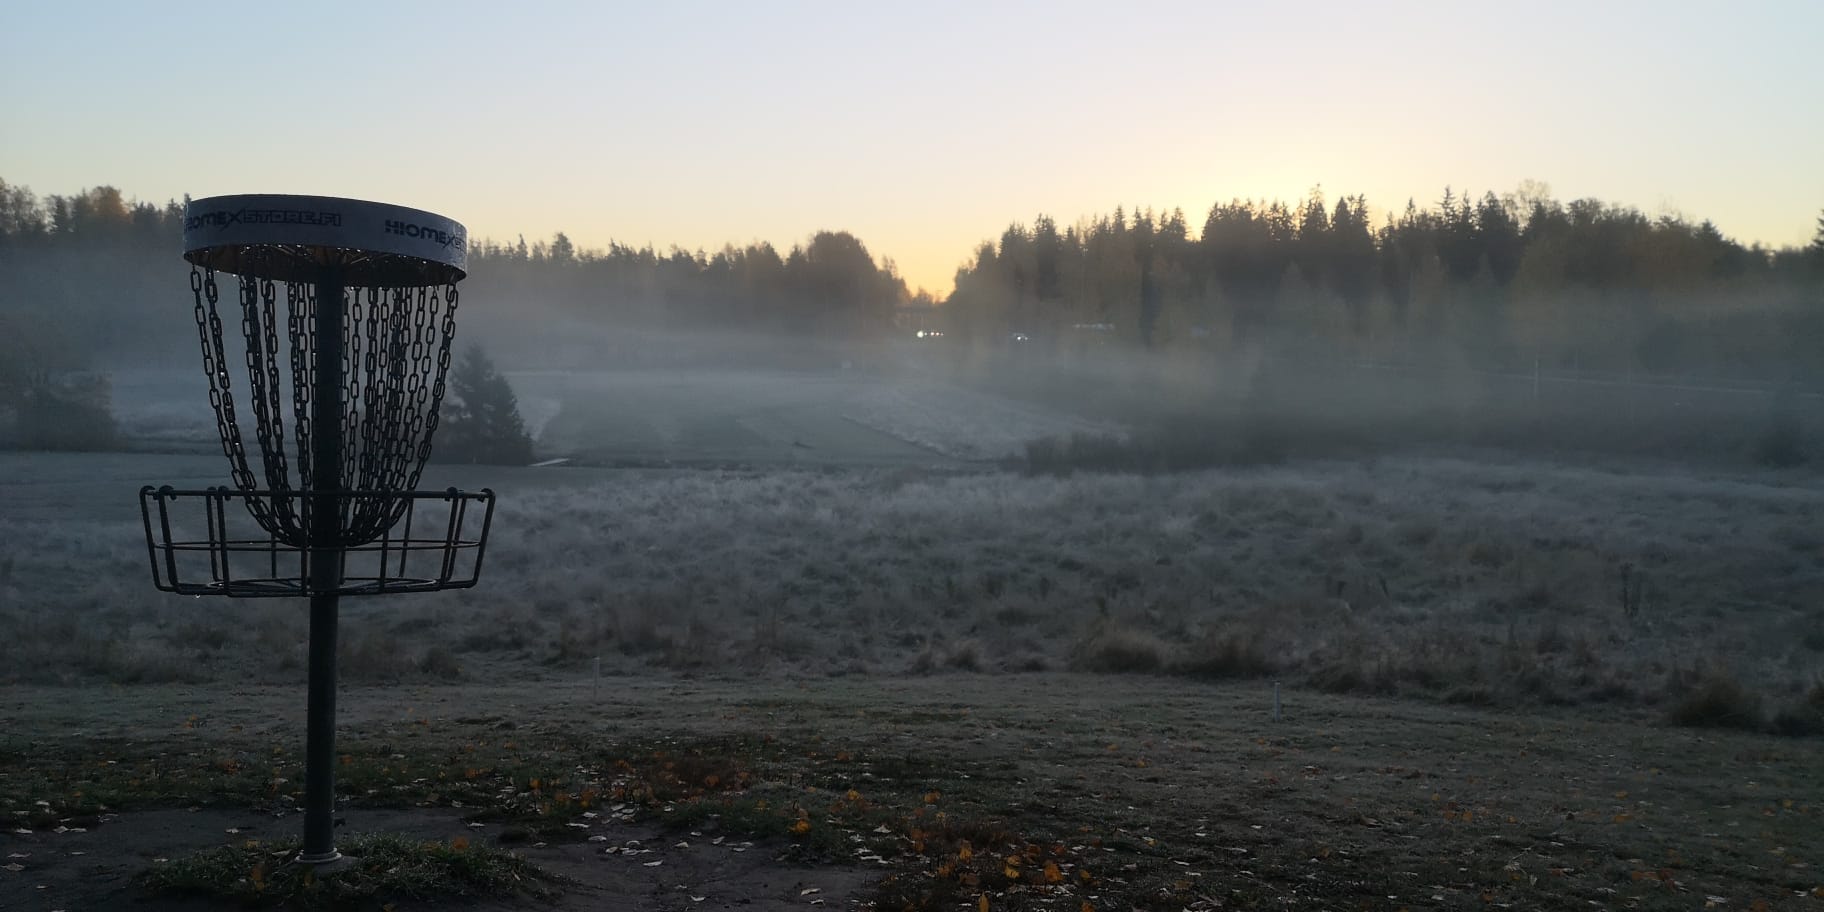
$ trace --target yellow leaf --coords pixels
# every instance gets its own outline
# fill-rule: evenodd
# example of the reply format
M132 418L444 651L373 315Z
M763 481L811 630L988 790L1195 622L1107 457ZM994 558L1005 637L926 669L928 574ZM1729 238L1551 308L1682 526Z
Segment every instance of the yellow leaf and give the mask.
M850 789L846 794L846 799L852 802L860 801L862 797L858 790Z
M958 854L959 860L966 862L970 860L973 856L973 852L971 847L966 840L961 845Z
M1004 865L1003 873L1005 877L1011 880L1017 880L1020 874L1019 870L1011 865Z
M1056 863L1051 861L1047 861L1043 870L1045 882L1053 884L1060 883L1065 879Z
M800 818L790 827L790 831L795 834L802 834L808 831L811 827L810 821Z
M451 840L450 845L453 850L460 851L466 850L469 846L469 839L465 836L458 836Z
M1079 912L1095 912L1094 906L1089 901L1083 901L1081 903Z
M705 785L709 788L714 788L719 784L720 780L719 776L712 774L705 777Z
M1092 880L1092 876L1090 872L1087 868L1080 868L1078 872L1078 877L1082 883L1087 884Z
M985 894L978 897L978 912L990 912L989 900Z

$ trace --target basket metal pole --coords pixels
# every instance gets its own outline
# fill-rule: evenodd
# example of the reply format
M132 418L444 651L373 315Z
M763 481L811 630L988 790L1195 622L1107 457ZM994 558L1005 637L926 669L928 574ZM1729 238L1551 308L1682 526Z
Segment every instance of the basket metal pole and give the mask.
M339 580L343 557L339 546L343 408L342 391L343 285L333 269L318 281L316 291L314 374L311 406L312 438L311 478L305 480L310 510L308 523L310 607L309 664L303 846L298 861L311 865L329 864L341 858L334 844L334 818L336 666Z

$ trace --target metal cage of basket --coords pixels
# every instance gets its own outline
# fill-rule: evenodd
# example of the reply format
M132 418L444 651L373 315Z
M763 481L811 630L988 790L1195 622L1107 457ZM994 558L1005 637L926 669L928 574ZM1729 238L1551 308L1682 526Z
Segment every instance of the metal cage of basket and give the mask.
M431 449L450 364L460 281L466 274L466 230L453 220L426 211L367 201L297 195L241 195L194 200L185 209L184 252L210 404L234 485L200 490L146 486L139 496L154 585L165 592L246 598L303 597L311 602L304 837L299 862L322 866L340 861L333 839L335 666L339 597L461 589L477 584L496 501L492 491L416 491ZM223 275L234 277L233 294L223 295Z
M245 492L223 487L194 490L142 487L141 508L156 589L187 595L223 595L242 598L306 597L316 594L308 585L314 551L288 543L258 525L240 503L256 497L266 501L304 498L308 495L263 491ZM339 549L335 596L364 596L470 588L477 584L494 506L493 491L465 492L451 488L441 492L342 492L337 498L352 505L381 500L389 510L402 506L400 521L383 529L378 538Z

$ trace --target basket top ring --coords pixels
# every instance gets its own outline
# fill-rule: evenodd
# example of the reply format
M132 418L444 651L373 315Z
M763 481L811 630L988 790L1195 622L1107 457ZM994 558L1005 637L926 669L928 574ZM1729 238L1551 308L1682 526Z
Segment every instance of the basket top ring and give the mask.
M416 287L451 284L466 276L466 228L452 219L418 209L362 200L300 195L260 194L209 197L188 202L184 222L184 258L197 266L248 277L291 282L317 282L330 279L350 287Z

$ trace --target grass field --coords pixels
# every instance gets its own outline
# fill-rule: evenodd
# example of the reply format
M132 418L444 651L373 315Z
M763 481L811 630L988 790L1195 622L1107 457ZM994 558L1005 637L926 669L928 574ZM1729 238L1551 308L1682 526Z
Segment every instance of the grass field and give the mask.
M469 591L343 603L341 677L347 685L342 793L353 825L507 844L577 882L562 902L592 909L615 891L649 897L633 908L714 907L763 894L780 909L805 903L779 872L813 872L829 902L882 908L1824 908L1814 838L1824 801L1824 483L1808 474L1614 459L1582 465L1458 449L1148 475L1024 476L990 462L1031 436L1106 430L1041 406L838 379L665 375L529 379L527 401L546 402L549 451L625 468L432 466L424 486L494 487L501 494L482 586ZM221 456L0 453L0 810L21 824L0 838L21 868L0 877L0 907L61 908L47 897L67 889L91 905L125 896L150 853L293 835L306 621L296 602L173 597L152 591L134 492L144 482L182 487L222 483ZM672 846L660 868L714 881L734 858L701 845L718 834L769 861L742 857L707 907L684 901L661 875L603 864L609 845ZM91 879L72 851L125 858ZM1273 683L1284 685L1287 717L1269 720Z
M1487 705L1609 703L1662 709L1718 680L1741 683L1747 725L1805 704L1824 665L1824 623L1813 607L1824 590L1824 540L1816 530L1824 492L1799 478L1696 475L1665 467L1608 470L1415 457L1355 462L1318 462L1162 476L1039 477L933 467L695 471L440 467L428 481L500 489L503 503L480 589L347 604L344 667L355 680L472 679L579 668L599 658L610 672L719 668L823 674L1066 669L1279 677L1336 692L1400 694ZM191 600L150 592L133 482L202 483L217 469L208 457L6 456L8 516L0 522L7 678L35 682L281 679L296 674L305 640L302 614L290 603Z
M341 780L351 832L381 825L506 843L534 864L576 879L557 908L805 908L812 887L834 907L869 902L880 908L995 909L1359 909L1816 908L1824 878L1818 841L1824 770L1817 742L1657 727L1607 713L1503 712L1293 691L1275 723L1265 685L1059 674L820 679L612 679L599 684L574 674L534 683L351 688L344 694ZM23 870L0 875L0 902L12 909L133 896L125 872L160 864L119 851L96 859L66 853L110 833L129 846L137 826L160 852L284 833L296 826L301 693L294 687L156 685L85 699L96 691L16 686L0 696L0 813L38 826L0 838ZM154 831L175 824L145 808L196 806L197 833ZM629 857L619 851L631 838L657 851ZM61 819L87 832L54 830Z

